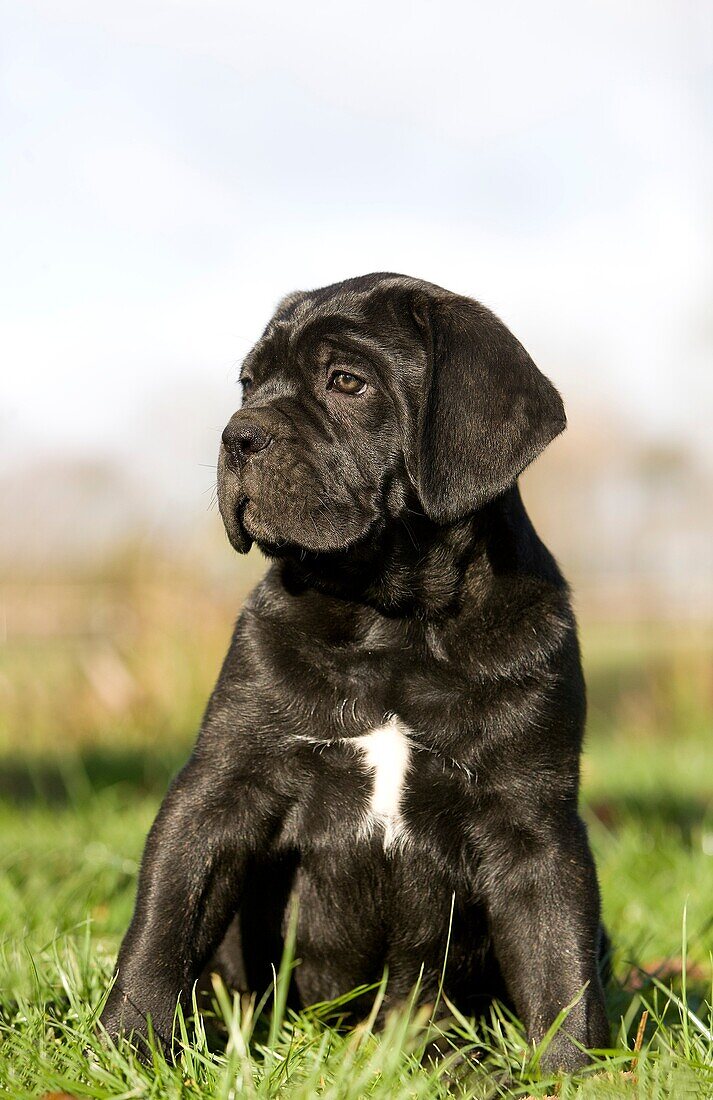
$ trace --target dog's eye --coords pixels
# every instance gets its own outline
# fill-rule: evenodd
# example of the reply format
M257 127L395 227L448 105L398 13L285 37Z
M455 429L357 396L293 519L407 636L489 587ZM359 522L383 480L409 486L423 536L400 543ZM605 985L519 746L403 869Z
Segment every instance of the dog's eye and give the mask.
M357 395L363 393L367 387L366 381L358 376L344 371L336 371L331 374L329 379L327 388L343 394L352 395Z
M248 377L242 377L240 380L240 384L242 387L244 395L248 394L252 388L253 384L253 380Z

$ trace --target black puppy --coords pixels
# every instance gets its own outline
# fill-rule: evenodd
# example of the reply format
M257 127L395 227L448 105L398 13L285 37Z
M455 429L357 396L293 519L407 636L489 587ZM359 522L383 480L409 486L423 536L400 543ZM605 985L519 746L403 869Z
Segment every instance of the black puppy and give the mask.
M331 998L388 974L388 1003L407 997L422 972L421 997L431 1001L437 992L454 904L444 991L467 1013L480 1011L494 996L513 1004L534 1041L541 1038L560 1011L582 994L549 1052L548 1065L574 1069L587 1061L581 1047L606 1046L609 1034L599 973L599 899L595 870L577 805L585 697L576 630L566 584L528 519L517 488L518 475L566 425L561 398L506 327L482 305L428 283L393 274L373 274L286 298L243 365L244 403L224 430L218 470L219 507L232 545L243 553L255 542L276 562L246 602L191 758L173 784L150 833L140 874L135 914L118 956L118 976L101 1019L109 1032L146 1036L147 1019L168 1046L177 999L186 1004L203 967L217 960L238 988L265 989L281 950L286 910L298 898L296 994L302 1004Z

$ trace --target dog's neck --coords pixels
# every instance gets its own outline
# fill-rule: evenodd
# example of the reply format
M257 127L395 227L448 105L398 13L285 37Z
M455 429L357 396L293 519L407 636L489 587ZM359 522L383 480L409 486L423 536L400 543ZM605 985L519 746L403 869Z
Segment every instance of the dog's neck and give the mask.
M538 542L515 487L480 510L449 525L437 525L423 516L411 513L407 517L383 526L362 542L343 553L291 555L283 560L282 575L284 586L294 594L310 589L353 603L363 603L390 617L443 621L457 613L466 595L473 599L486 594L498 572L518 572L524 564L531 535Z

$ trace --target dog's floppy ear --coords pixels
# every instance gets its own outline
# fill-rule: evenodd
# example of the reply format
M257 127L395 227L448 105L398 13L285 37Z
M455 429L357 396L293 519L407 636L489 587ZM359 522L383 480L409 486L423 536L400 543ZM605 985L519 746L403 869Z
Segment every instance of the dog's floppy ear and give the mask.
M500 320L474 300L447 293L428 293L418 295L413 304L413 315L425 339L428 358L412 473L425 513L438 522L448 522L472 512L507 489L567 423L561 398L552 384L539 371L524 348Z

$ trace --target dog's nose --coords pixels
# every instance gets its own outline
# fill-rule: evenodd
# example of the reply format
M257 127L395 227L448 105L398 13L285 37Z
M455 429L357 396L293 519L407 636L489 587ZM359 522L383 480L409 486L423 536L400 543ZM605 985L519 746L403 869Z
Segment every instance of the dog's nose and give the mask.
M233 417L222 433L222 441L232 458L240 460L262 451L273 439L257 421L241 417Z

